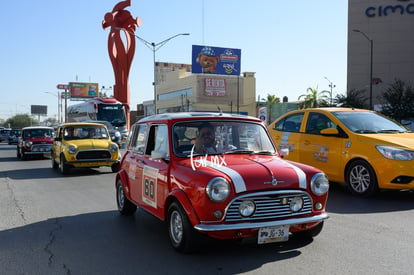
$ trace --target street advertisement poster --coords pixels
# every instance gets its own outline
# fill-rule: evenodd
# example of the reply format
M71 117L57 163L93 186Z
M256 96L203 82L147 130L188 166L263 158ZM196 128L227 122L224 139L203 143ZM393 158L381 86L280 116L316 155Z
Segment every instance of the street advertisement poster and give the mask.
M208 46L194 45L192 47L192 73L216 74L225 75L240 75L241 53L240 49L225 48Z
M70 98L90 98L99 96L98 85L98 83L92 83L74 82L70 82L69 85Z
M209 78L205 78L204 81L205 87L204 94L207 96L225 96L226 92L226 83L225 79Z

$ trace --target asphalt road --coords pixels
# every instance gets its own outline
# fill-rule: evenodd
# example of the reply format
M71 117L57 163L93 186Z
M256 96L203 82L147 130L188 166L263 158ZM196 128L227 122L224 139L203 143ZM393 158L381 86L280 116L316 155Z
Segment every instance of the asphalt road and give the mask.
M240 243L221 241L212 241L205 244L200 252L190 255L179 254L172 249L169 243L165 224L142 211L138 211L133 217L121 217L116 209L114 182L114 175L109 168L75 170L69 175L63 176L51 168L51 162L48 158L23 161L16 159L15 146L0 143L0 274L234 274L414 274L414 192L385 192L373 198L365 199L354 197L341 185L331 185L328 210L330 216L321 234L312 240L304 241L293 239L285 243L271 244L259 246L252 242Z

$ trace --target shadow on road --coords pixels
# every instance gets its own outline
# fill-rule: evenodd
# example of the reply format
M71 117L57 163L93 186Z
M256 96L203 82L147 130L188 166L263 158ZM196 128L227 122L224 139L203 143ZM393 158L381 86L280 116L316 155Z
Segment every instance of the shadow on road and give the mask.
M214 241L204 245L202 250L195 254L188 255L177 253L170 245L165 224L142 211L138 211L133 217L123 217L116 211L107 211L52 219L0 232L0 245L2 253L0 264L5 274L141 274L237 274L254 270L270 262L279 261L301 255L300 248L309 244L312 240L305 241L293 239L286 243L272 244L260 246L253 244L238 244L234 242Z

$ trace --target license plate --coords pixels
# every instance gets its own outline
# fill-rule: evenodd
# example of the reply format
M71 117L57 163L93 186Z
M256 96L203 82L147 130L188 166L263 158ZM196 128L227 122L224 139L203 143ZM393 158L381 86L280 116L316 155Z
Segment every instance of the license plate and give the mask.
M266 227L260 228L258 234L258 244L263 244L267 243L280 242L287 241L289 237L289 225L281 225L283 226Z

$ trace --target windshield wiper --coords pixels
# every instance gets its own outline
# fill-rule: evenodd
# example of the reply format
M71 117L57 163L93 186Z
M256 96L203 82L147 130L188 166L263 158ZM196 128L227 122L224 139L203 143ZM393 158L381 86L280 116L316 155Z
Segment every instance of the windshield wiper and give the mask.
M237 149L235 150L227 151L223 154L251 154L256 153L252 150L244 149Z
M355 133L359 133L364 134L369 133L377 133L377 131L370 130L364 129L366 130L360 129L354 131Z
M394 129L387 129L389 130L383 129L385 130L379 130L378 133L402 133L405 132L400 130Z

